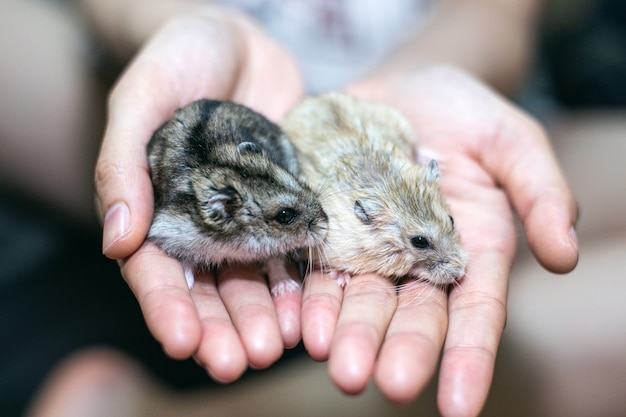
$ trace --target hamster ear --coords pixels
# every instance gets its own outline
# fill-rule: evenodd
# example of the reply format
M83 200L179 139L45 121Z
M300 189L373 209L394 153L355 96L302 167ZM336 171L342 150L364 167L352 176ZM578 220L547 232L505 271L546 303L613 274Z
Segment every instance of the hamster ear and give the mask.
M202 203L202 207L205 219L219 222L233 218L237 209L241 204L241 198L235 189L231 187L225 187L218 190Z
M429 164L427 168L427 178L430 183L433 183L439 181L440 177L440 173L437 161L434 159L432 159Z
M262 149L256 144L252 142L241 142L237 147L237 149L240 155L250 154L248 153L258 154L262 153Z
M372 224L376 216L376 213L381 209L379 205L375 202L371 200L356 200L354 207L354 212L357 217L363 224L367 225Z

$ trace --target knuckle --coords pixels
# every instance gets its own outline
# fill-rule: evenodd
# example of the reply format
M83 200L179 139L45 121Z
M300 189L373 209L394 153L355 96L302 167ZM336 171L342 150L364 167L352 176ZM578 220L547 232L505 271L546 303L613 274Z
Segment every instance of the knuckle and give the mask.
M525 113L521 113L522 121L521 130L524 134L524 136L539 142L548 143L548 134L544 126L536 119L532 116Z
M458 303L455 304L455 307L450 308L457 311L463 311L474 316L486 318L506 317L507 313L506 302L498 297L489 293L480 291L469 291L459 295Z
M95 175L94 179L97 192L101 198L104 191L105 192L110 184L117 178L119 178L122 174L123 170L119 162L108 158L100 158L97 162L95 169Z

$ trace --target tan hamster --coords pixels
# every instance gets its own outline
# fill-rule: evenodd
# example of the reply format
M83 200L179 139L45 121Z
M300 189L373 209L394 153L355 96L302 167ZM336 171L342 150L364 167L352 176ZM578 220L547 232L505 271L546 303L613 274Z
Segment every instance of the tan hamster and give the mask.
M387 106L363 101L337 92L306 99L287 115L281 125L296 147L301 167L301 176L320 196L323 208L328 217L328 229L320 260L323 268L331 273L343 286L353 274L376 273L398 281L404 278L416 278L437 285L446 285L458 280L465 274L466 256L460 242L460 237L440 189L440 172L435 159L426 167L415 165L413 154L414 137L410 124L399 112Z

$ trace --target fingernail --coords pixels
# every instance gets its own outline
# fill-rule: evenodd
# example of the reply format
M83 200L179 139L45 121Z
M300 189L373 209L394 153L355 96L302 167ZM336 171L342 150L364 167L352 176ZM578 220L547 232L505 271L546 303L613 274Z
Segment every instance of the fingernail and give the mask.
M578 240L576 231L574 227L572 226L569 231L570 239L573 246L574 247L577 249L578 249Z
M103 253L105 254L113 244L128 232L130 220L130 212L128 206L124 203L117 203L110 207L105 216L103 230Z

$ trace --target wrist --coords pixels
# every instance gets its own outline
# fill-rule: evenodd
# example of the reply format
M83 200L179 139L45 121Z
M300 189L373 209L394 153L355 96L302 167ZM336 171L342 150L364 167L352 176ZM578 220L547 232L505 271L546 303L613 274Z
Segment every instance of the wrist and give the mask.
M102 2L98 0L82 0L81 7L84 17L91 28L114 59L121 64L125 64L158 32L168 25L178 20L193 18L211 18L222 23L235 22L240 27L253 24L250 22L244 25L243 21L249 19L235 11L214 5L201 0L137 0L133 1L119 0L111 0L107 2Z

